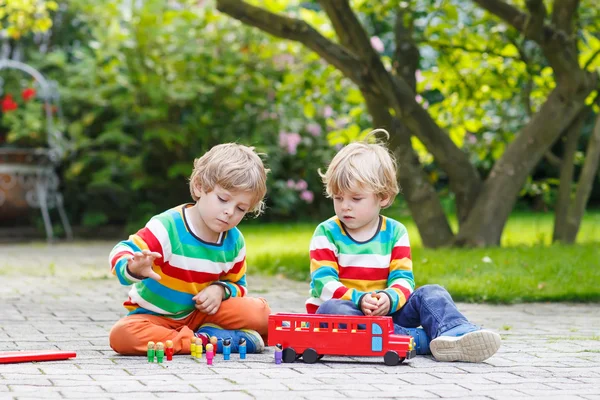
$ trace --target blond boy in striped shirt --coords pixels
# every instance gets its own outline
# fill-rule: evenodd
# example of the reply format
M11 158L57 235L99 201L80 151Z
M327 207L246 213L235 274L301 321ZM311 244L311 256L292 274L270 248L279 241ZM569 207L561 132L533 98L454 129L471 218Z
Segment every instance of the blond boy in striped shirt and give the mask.
M131 286L124 305L129 313L114 325L109 338L111 347L118 353L128 355L145 355L149 341L159 342L173 341L174 354L189 354L191 342L198 336L205 346L214 335L218 340L217 352L221 352L223 339L231 339L231 351L236 352L239 341L245 339L247 353L260 352L265 348L262 336L266 336L270 309L265 299L247 297L246 272L246 248L243 235L236 227L247 213L260 214L264 207L267 170L253 148L233 143L217 145L194 162L194 167L189 184L193 203L180 205L155 216L140 230L115 246L109 257L110 269L123 286Z
M438 361L456 361L479 362L491 357L500 347L500 335L470 323L458 310L449 293L440 285L426 285L415 289L410 247L407 230L401 223L380 214L380 210L391 205L399 191L397 182L395 161L383 143L369 141L377 131L389 136L385 130L379 129L370 133L364 141L352 143L343 148L332 160L325 174L321 174L328 197L333 198L335 216L320 224L316 229L310 245L311 272L310 297L306 302L307 312L321 314L384 316L393 317L396 333L414 336L418 354L432 354Z

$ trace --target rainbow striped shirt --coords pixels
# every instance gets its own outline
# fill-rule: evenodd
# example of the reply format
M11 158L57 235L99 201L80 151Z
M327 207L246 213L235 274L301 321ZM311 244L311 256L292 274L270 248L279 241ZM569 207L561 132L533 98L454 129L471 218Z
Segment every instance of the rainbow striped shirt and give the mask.
M117 276L122 285L132 285L128 298L124 303L125 308L129 310L129 314L148 314L165 316L175 319L183 319L195 310L195 303L191 298L215 281L227 286L232 297L246 295L246 251L243 235L236 227L223 234L219 243L204 242L192 233L186 220L183 210L193 204L184 204L155 216L140 230L128 239L117 244L110 253L109 260L112 273ZM160 282L149 278L141 280L132 277L127 271L127 260L133 253L145 249L160 253L162 257L155 260L153 269L161 278Z
M384 291L391 299L390 314L400 309L414 290L414 281L409 240L406 228L401 223L381 215L378 230L372 238L365 242L357 242L347 234L341 222L337 217L333 217L317 226L310 245L311 272L310 297L306 302L307 313L314 313L323 302L332 299L350 300L359 308L360 301L365 294L376 291Z

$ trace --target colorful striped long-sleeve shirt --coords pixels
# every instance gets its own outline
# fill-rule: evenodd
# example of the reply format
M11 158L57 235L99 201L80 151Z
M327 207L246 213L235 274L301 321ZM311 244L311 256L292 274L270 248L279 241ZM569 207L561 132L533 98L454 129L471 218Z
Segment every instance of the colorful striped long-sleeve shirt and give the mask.
M316 229L310 244L311 274L310 297L306 302L307 313L314 313L322 303L330 299L351 300L360 310L360 303L364 294L384 291L391 299L390 314L397 311L403 306L414 289L414 281L409 240L406 228L400 223L392 219L382 216L377 232L368 242L356 242L346 233L341 222L337 217L333 217L319 225Z
M133 285L124 304L125 308L129 310L129 314L149 314L165 316L175 319L183 319L196 309L192 297L211 284L218 282L226 287L227 297L243 296L247 294L246 281L246 251L243 235L236 227L222 234L219 243L206 243L193 234L185 217L184 208L192 205L185 204L166 211L154 217L140 230L128 239L117 244L110 253L109 260L112 272L123 285ZM136 252L146 249L159 253L163 256L154 260L153 269L162 278L158 281L148 278L141 280L135 278L127 271L127 260Z

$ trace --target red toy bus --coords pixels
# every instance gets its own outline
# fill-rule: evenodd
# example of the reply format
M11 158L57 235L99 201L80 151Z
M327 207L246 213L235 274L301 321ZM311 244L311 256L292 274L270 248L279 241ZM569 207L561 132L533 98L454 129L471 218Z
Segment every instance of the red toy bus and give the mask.
M273 346L281 343L283 350L283 362L290 363L301 357L305 363L314 363L324 355L359 356L383 356L385 365L396 365L407 359L413 358L416 354L413 338L409 336L394 334L394 325L391 317L381 317L277 313L269 315L268 345Z

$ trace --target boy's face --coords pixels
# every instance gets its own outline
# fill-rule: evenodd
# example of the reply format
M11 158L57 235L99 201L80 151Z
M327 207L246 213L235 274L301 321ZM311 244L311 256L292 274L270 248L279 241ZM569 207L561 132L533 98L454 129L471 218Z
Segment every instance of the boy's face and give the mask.
M199 222L201 226L197 227L206 235L217 234L229 230L238 225L249 209L255 196L249 191L237 191L227 190L216 184L212 191L206 192L198 187L195 194L200 198L197 202L197 208L201 218Z
M333 196L334 207L336 215L344 224L348 233L358 240L368 240L375 230L379 220L379 215L381 208L387 204L388 199L382 199L374 193L358 188L352 191L339 193ZM370 237L364 237L365 235Z

